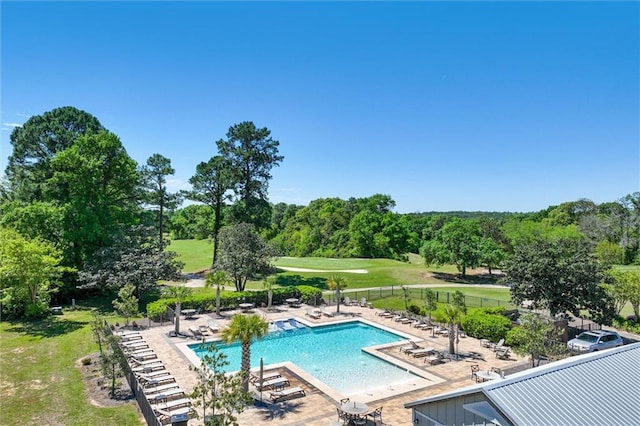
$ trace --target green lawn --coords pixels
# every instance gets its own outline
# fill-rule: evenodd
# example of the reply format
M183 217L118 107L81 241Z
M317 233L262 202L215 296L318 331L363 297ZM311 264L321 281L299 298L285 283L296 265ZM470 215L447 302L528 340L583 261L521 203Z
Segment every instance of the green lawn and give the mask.
M76 365L77 361L91 353L99 351L93 339L90 325L91 315L89 310L70 311L66 310L63 316L52 316L42 321L30 322L0 322L0 370L2 374L1 390L2 424L7 425L42 424L97 425L113 424L122 425L140 425L145 423L133 405L129 405L111 408L99 408L89 404L87 398L80 370Z
M186 273L193 273L205 270L211 267L213 252L213 245L211 241L207 239L203 240L172 240L170 245L166 248L169 250L174 251L180 255L180 260L186 263L182 271Z

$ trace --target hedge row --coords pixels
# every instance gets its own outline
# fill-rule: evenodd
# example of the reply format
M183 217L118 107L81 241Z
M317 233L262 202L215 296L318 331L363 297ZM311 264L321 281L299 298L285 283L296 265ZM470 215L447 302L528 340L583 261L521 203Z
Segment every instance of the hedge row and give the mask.
M487 339L493 342L496 342L506 337L507 333L511 328L512 324L510 320L502 314L504 308L482 308L469 312L462 320L461 324L463 329L467 335L480 339Z
M303 285L300 286L277 288L273 289L272 304L275 305L284 304L286 299L291 298L297 298L303 303L312 305L316 305L320 303L322 299L322 291L314 287ZM229 292L222 292L220 302L221 309L235 309L241 303L252 303L256 306L266 306L268 301L268 290L261 290L257 291ZM181 309L198 309L203 312L214 311L216 306L216 298L215 294L208 293L206 294L195 294L182 300L181 305ZM176 300L171 298L163 298L156 301L149 303L146 308L148 317L156 321L165 312L167 307L175 308Z

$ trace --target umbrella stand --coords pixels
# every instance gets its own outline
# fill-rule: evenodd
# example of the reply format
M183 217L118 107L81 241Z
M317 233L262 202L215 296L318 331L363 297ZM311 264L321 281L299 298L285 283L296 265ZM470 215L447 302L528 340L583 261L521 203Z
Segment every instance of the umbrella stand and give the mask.
M261 356L260 361L260 369L259 373L260 387L260 402L262 405L263 401L263 397L262 392L263 384L264 370L264 366L263 359Z

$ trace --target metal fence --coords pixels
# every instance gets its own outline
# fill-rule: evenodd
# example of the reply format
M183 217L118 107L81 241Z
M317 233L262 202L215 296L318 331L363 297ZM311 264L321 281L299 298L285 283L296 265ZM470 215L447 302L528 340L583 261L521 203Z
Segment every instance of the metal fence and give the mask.
M360 301L363 297L368 302L381 299L393 297L404 297L404 292L402 287L390 286L392 287L382 287L374 289L356 290L347 290L341 292L341 297L348 297L356 301ZM499 307L504 307L508 309L515 309L517 308L512 302L495 299L464 295L464 298L466 307L478 307L482 308ZM437 303L452 304L454 293L445 291L441 291L433 288L431 289L435 294ZM409 288L410 299L415 303L416 299L424 301L426 297L426 292L430 288ZM323 294L326 302L331 304L336 303L335 292L327 292ZM424 303L417 305L423 307Z

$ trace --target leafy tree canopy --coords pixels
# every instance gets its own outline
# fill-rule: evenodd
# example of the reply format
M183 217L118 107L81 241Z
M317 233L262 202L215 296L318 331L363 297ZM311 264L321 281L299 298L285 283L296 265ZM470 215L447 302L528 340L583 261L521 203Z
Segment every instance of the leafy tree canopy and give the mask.
M237 291L244 291L248 278L259 275L269 274L272 270L271 261L275 253L272 247L268 246L260 236L256 234L253 225L244 223L224 227L220 234L221 252L216 264L216 269L225 271L233 280Z
M586 239L562 238L553 240L538 240L533 243L519 246L512 257L506 261L505 270L508 280L511 284L511 297L518 306L523 300L531 300L536 308L548 308L552 315L569 312L578 317L581 310L587 310L596 321L605 324L610 324L614 314L612 299L606 294L601 284L604 276L602 267L592 252L592 247Z
M33 116L21 127L16 127L12 132L10 139L13 149L7 165L6 174L15 199L30 202L42 199L46 182L53 174L50 165L50 160L59 152L71 147L79 136L104 130L99 121L89 113L70 106L66 106L46 112L42 115Z

